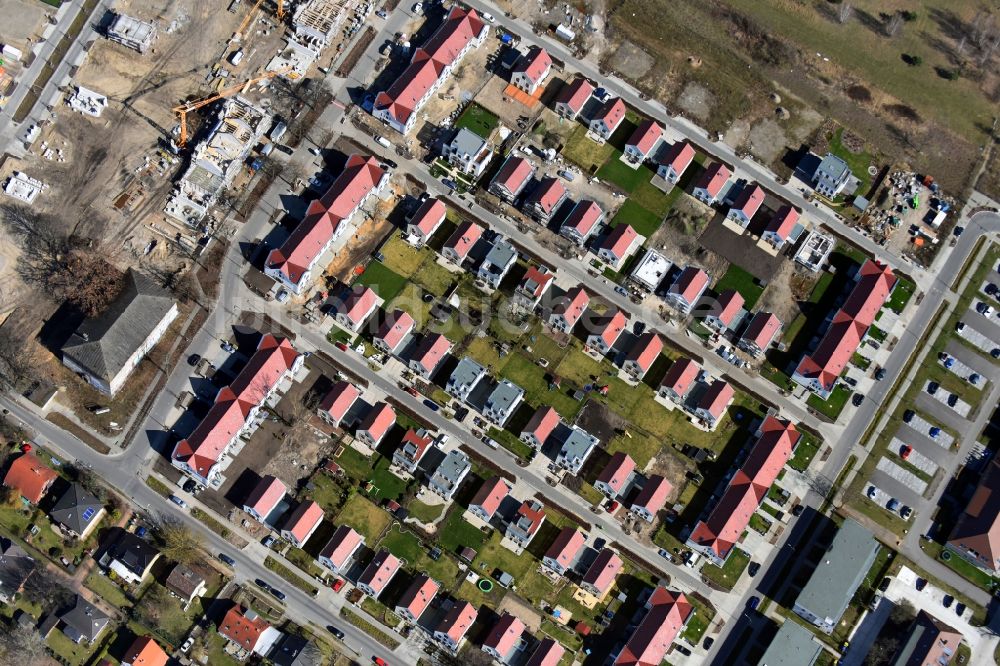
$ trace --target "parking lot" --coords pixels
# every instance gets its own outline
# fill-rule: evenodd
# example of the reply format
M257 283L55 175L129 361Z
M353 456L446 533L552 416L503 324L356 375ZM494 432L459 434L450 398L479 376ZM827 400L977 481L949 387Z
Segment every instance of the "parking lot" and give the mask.
M934 399L940 402L956 412L963 418L967 418L971 410L971 405L963 400L957 395L942 388L934 382L928 381L923 385L923 390Z

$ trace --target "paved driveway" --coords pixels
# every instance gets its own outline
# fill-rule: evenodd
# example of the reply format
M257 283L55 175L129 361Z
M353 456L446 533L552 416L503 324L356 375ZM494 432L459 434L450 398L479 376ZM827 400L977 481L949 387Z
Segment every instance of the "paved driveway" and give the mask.
M897 436L893 438L890 446L890 450L895 453L900 454L905 445L909 445L911 450L906 460L908 464L913 466L925 473L932 476L937 472L938 464L933 460L925 455L911 442L902 440Z
M989 359L978 353L970 349L956 340L951 339L946 346L945 351L962 363L972 368L983 377L994 382L1000 380L1000 367Z
M922 412L926 413L932 418L946 425L957 432L964 432L969 426L969 422L948 406L926 393L926 391L921 391L914 400L914 407Z
M949 433L940 429L942 424L930 421L924 416L918 413L914 413L909 422L904 425L900 430L907 429L912 430L917 436L926 438L946 450L950 450L954 442L954 437ZM939 428L938 436L932 436L931 432L934 427Z

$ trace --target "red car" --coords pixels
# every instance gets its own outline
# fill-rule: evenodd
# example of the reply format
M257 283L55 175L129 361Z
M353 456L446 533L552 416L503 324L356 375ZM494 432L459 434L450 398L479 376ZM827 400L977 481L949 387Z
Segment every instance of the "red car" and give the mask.
M420 394L418 392L414 387L410 386L405 388L406 392L410 394L415 397L419 397Z
M907 460L912 451L912 446L905 444L901 446L899 454L902 460Z
M335 344L335 347L342 351L348 351L348 347L346 343L337 341Z
M376 656L373 656L372 660L375 665L376 663L376 666L388 666L387 662L381 658Z
M339 592L343 588L345 581L341 578L335 578L331 585L331 589L335 592Z

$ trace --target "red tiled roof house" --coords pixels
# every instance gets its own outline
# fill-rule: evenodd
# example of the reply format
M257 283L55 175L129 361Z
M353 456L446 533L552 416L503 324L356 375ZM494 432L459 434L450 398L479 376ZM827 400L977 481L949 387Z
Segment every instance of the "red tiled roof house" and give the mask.
M800 216L800 211L789 205L783 205L775 214L762 234L761 239L769 244L776 249L781 249L788 240L790 235L798 221Z
M646 604L647 612L633 632L613 662L613 666L651 666L660 664L664 659L673 642L677 638L694 611L684 594L670 591L660 586L652 594Z
M636 252L646 240L644 236L639 235L631 225L622 223L612 229L605 237L599 246L597 252L599 258L615 270L619 270L626 259Z
M370 287L355 285L341 303L337 306L336 321L341 327L357 334L363 325L378 307L378 296Z
M579 246L583 246L604 221L606 216L604 210L595 201L584 199L577 202L560 227L560 234L574 242Z
M469 512L488 523L496 513L501 503L509 494L512 488L508 481L500 477L496 477L490 480L485 481L471 501L468 508Z
M517 304L527 310L534 310L553 282L554 274L543 266L533 266L528 269L515 291L513 298Z
M760 311L754 315L738 342L739 347L748 352L755 357L761 357L770 346L782 328L781 321L772 313Z
M454 653L457 652L469 629L478 617L478 612L468 601L459 601L446 614L434 631L434 640Z
M709 385L707 390L700 397L695 407L695 413L710 430L715 430L735 396L734 389L724 380L716 379Z
M360 397L360 391L352 384L346 381L339 381L334 384L321 401L317 409L317 413L323 420L336 427L340 427L348 412Z
M415 327L415 321L407 312L397 309L387 316L373 338L373 345L386 353L396 355L401 351L407 338L413 331Z
M523 549L528 546L545 520L545 513L542 504L533 498L523 502L519 508L515 517L507 526L505 536Z
M665 375L658 390L659 397L668 399L681 406L701 373L701 368L691 359L681 358L674 361Z
M623 452L617 452L611 458L597 478L594 484L595 488L610 498L615 498L625 489L632 478L636 467L635 461L627 454Z
M423 458L433 441L423 429L416 431L412 428L407 430L399 446L393 454L393 463L412 474L416 472L417 466Z
M514 86L532 96L551 71L552 59L545 50L534 45L520 58L512 71L511 82Z
M395 614L411 624L416 624L421 616L427 609L440 588L439 584L424 573L415 578L396 606Z
M419 207L410 219L407 226L407 234L415 240L418 247L424 245L437 230L445 220L447 209L445 203L436 198L427 198Z
M522 193L534 175L536 170L533 164L525 158L512 154L506 160L490 184L489 191L509 203L513 203L518 196Z
M745 302L743 296L737 291L730 289L721 292L715 300L705 318L703 323L717 332L722 333L731 328L736 322L736 317L743 308Z
M510 664L521 643L521 638L526 626L516 617L505 612L494 626L483 643L482 650L488 654L501 664Z
M1000 572L1000 460L994 458L987 466L980 478L980 482L954 527L946 544L946 548L991 575Z
M707 205L712 205L718 202L731 176L731 172L725 165L720 162L715 162L708 167L697 182L692 192L695 197Z
M649 331L644 333L638 337L627 355L623 365L623 370L635 381L640 382L662 352L664 345L663 340L657 333Z
M266 656L282 634L254 611L244 608L238 604L233 604L221 621L218 627L218 633L244 650L262 656Z
M452 348L452 344L443 334L431 333L425 335L420 342L408 362L409 369L424 379L429 380Z
M323 566L338 574L345 572L350 565L365 540L363 536L352 528L346 525L340 525L318 555L317 561Z
M531 656L525 664L525 666L559 666L565 652L565 648L555 640L551 638L543 638L538 644Z
M281 532L282 537L289 541L299 548L305 544L322 522L324 515L323 511L318 503L310 500L301 503L290 515L285 522Z
M764 191L759 185L748 183L739 194L727 214L727 219L744 229L748 226L750 221L760 208L764 201L765 195Z
M648 159L663 136L663 129L655 120L647 119L641 122L629 138L623 151L626 158L633 163L640 164Z
M628 320L623 311L617 309L612 315L604 317L594 325L593 331L589 334L586 340L586 345L603 355L608 354L627 326Z
M579 586L586 591L599 599L604 597L613 584L617 576L623 568L623 560L612 550L604 547L590 565L582 578Z
M384 402L378 402L371 409L362 421L356 432L356 438L371 448L376 448L395 423L396 419L395 410L388 404Z
M654 475L647 478L640 491L636 496L629 510L637 517L651 524L657 513L663 508L672 489L672 484L661 475Z
M287 488L283 482L270 474L261 478L246 500L242 509L259 522L263 523L268 516L275 510L287 492Z
M560 423L560 417L558 413L553 407L546 405L538 408L520 434L520 440L536 449L540 449L551 434Z
M121 666L167 666L169 658L167 654L157 642L148 636L139 636L133 642L122 658Z
M693 161L695 156L695 151L691 144L685 141L679 141L671 146L662 156L657 172L660 177L672 184L676 184L677 182Z
M606 100L594 114L589 123L590 133L596 135L605 141L607 141L619 126L624 119L626 114L626 107L624 102L621 98L615 97Z
M357 587L367 595L378 598L401 567L401 561L386 550L381 550L366 568L359 578Z
M572 567L583 549L586 539L585 535L575 527L565 527L557 536L544 555L542 562L544 566L563 576Z
M710 281L708 274L699 268L692 266L687 266L676 278L669 288L665 298L668 303L683 314L689 314L706 290Z
M442 249L442 255L451 262L460 265L464 262L475 243L482 237L483 228L474 222L466 221L461 223L453 234L446 242Z
M558 178L546 177L537 185L525 201L523 211L540 222L547 224L553 215L568 197L569 192Z
M588 307L590 299L589 295L580 285L566 292L554 305L549 320L549 325L555 329L566 333L570 333Z
M3 485L16 490L25 501L37 505L47 493L58 476L56 472L42 463L33 453L24 453L12 462L4 478Z
M560 116L569 120L575 120L583 109L595 90L594 86L586 79L579 77L571 83L563 87L554 105L554 112Z

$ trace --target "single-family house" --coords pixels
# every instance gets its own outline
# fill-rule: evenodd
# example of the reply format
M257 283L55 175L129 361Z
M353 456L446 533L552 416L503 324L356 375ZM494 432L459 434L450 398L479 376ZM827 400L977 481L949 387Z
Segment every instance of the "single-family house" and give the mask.
M317 409L317 413L323 420L336 427L340 427L349 410L355 405L360 396L360 390L348 381L336 381L321 401Z
M728 407L732 402L735 396L734 388L722 379L716 379L709 385L707 390L701 395L695 407L695 415L701 419L710 430L714 430L725 414Z
M707 273L701 269L694 266L688 266L679 274L669 288L665 298L667 302L684 315L689 314L702 296L709 285L710 279Z
M86 538L96 527L106 513L105 506L79 483L72 483L55 503L49 514L50 518L71 534L82 540Z
M445 615L435 629L433 636L435 640L453 653L457 652L469 629L478 617L478 613L473 605L466 601L457 601Z
M308 500L299 504L286 519L281 531L281 536L292 543L298 548L302 548L308 540L320 525L324 517L324 513L322 507L314 501Z
M946 543L946 548L991 575L1000 572L1000 461L994 457L980 474L979 483L964 510L959 517Z
M364 537L352 528L346 525L341 525L335 531L327 543L320 552L317 559L320 564L336 574L340 574L346 571L364 542Z
M493 289L499 288L501 282L516 262L517 256L517 251L509 241L501 238L496 240L490 248L477 270L477 277Z
M177 563L165 580L165 586L169 592L178 597L186 608L194 599L204 595L207 591L207 583L205 578L190 567L182 563Z
M435 333L428 333L421 339L408 363L409 369L422 378L429 381L445 357L451 351L452 343L443 334Z
M541 180L524 202L524 212L543 224L548 224L554 214L568 197L568 191L559 179L554 177L546 177Z
M396 422L396 413L392 406L380 400L369 411L358 427L355 437L374 450L380 443Z
M569 120L575 120L591 97L595 89L593 85L586 78L578 77L568 85L564 85L554 105L554 110L557 115Z
M663 587L657 587L649 598L645 606L647 611L611 664L615 666L648 666L652 664L661 664L674 641L680 634L694 613L694 608L683 593L669 591Z
M522 548L527 547L545 520L545 513L542 504L533 498L524 501L518 509L516 516L507 526L504 536Z
M325 658L319 647L309 639L294 633L283 633L268 655L268 662L274 666L323 666ZM306 7L310 5L302 5Z
M565 333L570 333L586 310L589 304L590 299L589 295L581 285L570 289L559 299L553 307L548 322L552 328Z
M156 641L147 636L138 636L126 651L122 657L121 666L167 666L169 659L168 655Z
M586 540L586 535L575 527L566 527L560 531L543 557L542 564L546 567L558 574L563 575L572 568L584 547Z
M464 262L472 248L482 235L484 229L479 225L470 221L463 221L443 246L442 255L451 262L460 265Z
M370 287L354 286L338 306L335 318L340 326L357 334L363 325L378 307L378 296Z
M892 666L948 666L956 655L959 647L963 640L963 634L957 629L945 623L921 608L912 624L904 642L895 656Z
M471 463L468 456L459 449L452 449L443 459L428 480L428 489L446 500L450 500L459 486L471 470Z
M721 292L711 304L710 308L706 314L703 323L720 334L731 328L736 321L737 316L743 308L745 301L743 297L737 290L728 289Z
M764 201L765 193L763 189L755 183L752 184L748 183L743 188L732 205L727 214L727 219L744 229L748 226L750 221L760 208Z
M430 605L440 588L438 583L424 573L414 579L395 607L395 614L411 624L416 624L421 616Z
M416 430L409 428L405 434L400 445L393 454L393 463L412 474L416 472L418 465L433 442L424 429Z
M487 636L483 643L482 650L488 654L500 664L509 665L517 652L520 644L522 635L525 630L525 626L521 620L514 616L504 612Z
M373 345L383 351L390 354L398 354L407 338L413 331L415 327L415 321L406 311L396 309L386 317L373 338Z
M266 475L260 479L245 501L243 510L259 522L264 523L267 518L278 506L284 498L287 492L287 488L283 482L271 475Z
M533 266L528 269L515 291L513 297L516 304L527 310L534 310L553 282L554 274L544 266Z
M634 499L629 510L638 518L644 520L648 523L652 523L657 513L663 508L672 489L672 484L660 475L654 475L647 478L639 492Z
M676 184L693 161L696 153L691 144L686 141L678 141L663 153L657 171L658 175L671 184Z
M114 572L118 577L125 580L134 585L139 585L148 576L153 565L160 556L160 551L150 543L130 532L123 530L118 530L116 540L107 546L99 559L99 563L103 569Z
M560 234L582 247L587 240L605 220L605 212L594 200L584 199L576 203L560 227Z
M765 229L761 234L761 238L777 250L780 250L788 240L800 217L800 212L792 206L787 204L778 209L778 210L772 218Z
M445 146L444 155L450 164L461 172L474 178L480 177L491 159L492 153L486 139L467 128L460 128L449 144Z
M824 197L832 199L841 193L853 175L847 163L841 158L831 153L827 153L822 160L814 173L812 181L816 191Z
M641 381L663 350L664 344L663 340L656 332L648 331L640 335L628 352L622 368L635 382Z
M611 458L597 478L594 484L595 488L610 498L615 498L626 488L635 471L636 463L629 455L623 452L617 452Z
M94 644L109 624L110 618L95 606L77 594L69 607L58 615L60 630L73 642L79 644L83 643Z
M377 598L385 589L401 567L401 561L386 549L379 551L363 572L359 578L357 587L366 594Z
M565 436L555 460L556 465L565 469L573 475L577 475L599 442L598 438L590 434L577 426L564 428Z
M592 331L587 335L586 345L600 354L605 355L609 353L627 326L628 318L622 310L616 310L613 314L605 316L593 324Z
M544 405L537 409L520 434L520 440L536 449L541 449L550 435L560 423L560 416L552 406Z
M524 190L534 175L536 170L534 165L528 160L512 153L505 161L490 184L489 191L508 203L513 203Z
M552 65L552 59L545 50L537 46L532 46L526 53L520 57L511 74L511 82L514 86L532 96L541 84L550 73Z
M731 172L722 162L713 162L704 172L695 185L692 193L699 200L708 205L712 205L718 203L726 185L731 177Z
M410 218L407 227L407 234L415 240L418 247L426 244L430 238L440 227L446 218L447 208L444 202L439 199L431 197L424 200Z
M627 141L623 152L625 157L631 162L641 164L647 160L663 136L663 128L654 120L645 118L637 127Z
M755 357L761 357L772 343L782 327L781 321L772 312L757 311L737 342L740 347Z
M682 405L701 372L700 368L693 360L686 358L681 358L674 361L664 376L658 391L660 398L669 399L678 405Z
M645 241L645 237L639 235L631 225L622 223L612 229L605 237L597 249L598 257L616 271L620 270L625 260L637 251Z
M528 660L525 662L525 666L559 666L565 653L565 649L559 642L552 638L546 637L540 641Z
M502 428L523 400L525 390L506 379L501 379L487 398L482 412L486 419Z
M82 377L99 392L111 396L118 392L134 369L162 337L179 312L177 304L172 296L149 278L130 267L126 272L121 291L111 304L98 316L84 320L61 348L62 361L65 366Z
M234 602L218 625L218 633L232 643L245 651L264 657L269 653L282 634L254 611Z
M33 454L29 452L24 453L13 460L4 476L3 485L16 491L24 501L37 505L48 492L58 475L55 471L45 465Z
M623 560L612 550L604 547L588 568L582 578L579 585L583 589L598 598L603 598L612 585L623 567Z
M477 384L487 376L486 368L472 358L467 356L461 359L452 372L445 386L445 390L458 400L465 401Z
M0 537L0 602L7 604L13 603L15 597L22 589L25 583L35 570L37 566L36 560L28 555L22 548L5 537Z
M468 510L485 522L490 522L502 502L509 494L512 488L509 482L499 476L484 482L469 504Z
M618 97L613 97L606 100L590 119L589 124L589 128L591 133L599 137L604 141L607 141L620 125L624 119L626 114L626 107L624 101Z

